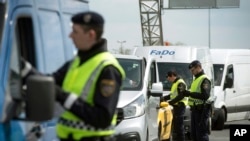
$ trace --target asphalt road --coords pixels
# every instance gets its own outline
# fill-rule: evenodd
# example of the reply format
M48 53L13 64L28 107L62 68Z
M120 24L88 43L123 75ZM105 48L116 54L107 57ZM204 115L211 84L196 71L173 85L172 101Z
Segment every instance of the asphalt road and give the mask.
M209 140L212 141L230 141L230 132L229 125L234 124L245 124L250 125L250 121L246 120L240 120L242 121L227 122L225 125L224 129L222 130L212 130L211 135L210 133ZM154 140L153 138L152 141L157 141L157 139Z
M224 129L219 131L213 130L212 131L211 135L209 136L210 140L211 141L230 141L230 132L229 125L237 124L241 124L250 125L250 121L246 120L240 120L242 121L227 122L225 125Z

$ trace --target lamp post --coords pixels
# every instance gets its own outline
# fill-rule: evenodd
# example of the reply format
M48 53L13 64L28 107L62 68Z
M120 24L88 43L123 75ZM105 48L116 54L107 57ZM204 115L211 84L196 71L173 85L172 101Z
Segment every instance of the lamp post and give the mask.
M210 7L208 10L208 45L210 49L211 47L211 26L210 23L211 25L210 12Z
M124 52L123 48L123 44L127 42L125 40L121 41L119 40L116 42L120 43L120 50L119 48L120 52L119 53L123 54Z

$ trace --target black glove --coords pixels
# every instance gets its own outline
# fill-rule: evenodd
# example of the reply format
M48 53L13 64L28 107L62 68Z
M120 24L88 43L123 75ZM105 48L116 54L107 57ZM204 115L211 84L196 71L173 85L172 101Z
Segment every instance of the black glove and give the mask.
M29 62L22 58L21 59L21 76L24 78L28 76L28 75L32 70L32 66Z
M169 100L171 101L168 101L169 105L173 106L174 105L173 101Z
M170 94L168 95L166 95L162 97L162 100L165 101L170 100Z
M190 95L190 91L186 90L182 93L184 95L182 96L189 97Z
M62 88L56 85L56 88L55 93L56 91L55 97L56 101L57 101L62 104L64 103L68 96L68 94L61 89Z

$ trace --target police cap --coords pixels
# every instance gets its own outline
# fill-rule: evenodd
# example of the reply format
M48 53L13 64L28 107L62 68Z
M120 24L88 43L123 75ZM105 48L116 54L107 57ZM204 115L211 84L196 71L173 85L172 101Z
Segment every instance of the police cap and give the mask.
M103 27L104 23L104 21L103 17L99 14L95 12L91 11L85 11L87 12L82 12L75 15L71 18L71 21L74 23L84 25L90 25L99 26Z
M200 61L196 60L195 60L191 62L188 67L190 69L197 66L201 66L201 65Z

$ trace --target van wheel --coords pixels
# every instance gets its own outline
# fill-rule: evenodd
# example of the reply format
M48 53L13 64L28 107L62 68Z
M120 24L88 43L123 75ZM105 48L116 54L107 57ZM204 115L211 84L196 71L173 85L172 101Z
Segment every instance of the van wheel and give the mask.
M221 111L219 111L217 120L215 122L214 127L215 125L214 129L217 130L223 130L224 129L225 117L225 111L222 107L222 109L219 110Z
M147 127L146 139L146 141L149 141L149 132Z

